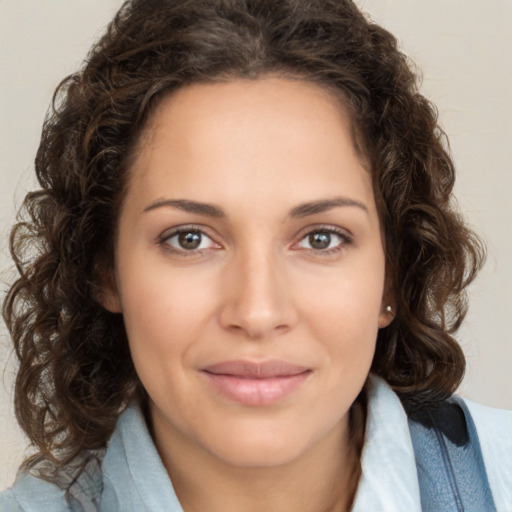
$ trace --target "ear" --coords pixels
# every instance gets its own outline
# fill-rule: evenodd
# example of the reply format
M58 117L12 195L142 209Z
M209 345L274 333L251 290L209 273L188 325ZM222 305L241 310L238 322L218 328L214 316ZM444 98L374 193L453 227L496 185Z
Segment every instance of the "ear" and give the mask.
M396 315L396 311L397 309L395 296L389 284L390 283L386 283L385 290L382 300L381 307L378 320L378 328L384 328L389 326L394 319Z
M397 305L396 298L394 290L393 282L387 270L384 283L384 288L380 310L378 320L378 329L384 328L390 325L395 318L397 309Z
M101 280L98 300L105 309L112 313L122 313L122 307L117 284L113 270L109 270L102 278Z
M395 306L388 301L383 301L379 315L378 321L378 325L379 329L389 326L396 316L395 311Z

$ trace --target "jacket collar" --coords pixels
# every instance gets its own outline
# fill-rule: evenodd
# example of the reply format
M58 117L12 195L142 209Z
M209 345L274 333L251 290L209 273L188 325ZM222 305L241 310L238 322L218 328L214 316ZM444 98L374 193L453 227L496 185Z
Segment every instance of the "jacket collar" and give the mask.
M362 472L352 512L366 512L370 511L393 512L404 510L411 512L421 512L421 504L415 457L406 415L399 399L386 382L375 376L370 376L368 388L368 407L365 440L362 456Z

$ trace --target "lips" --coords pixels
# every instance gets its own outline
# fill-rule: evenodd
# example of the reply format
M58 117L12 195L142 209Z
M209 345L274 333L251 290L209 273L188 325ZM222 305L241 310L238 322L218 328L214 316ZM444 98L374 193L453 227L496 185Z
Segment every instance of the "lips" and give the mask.
M230 400L248 406L264 406L279 402L293 393L304 384L312 372L309 368L278 360L271 360L258 363L240 360L222 362L208 366L202 369L203 375L207 378L207 382L219 393Z

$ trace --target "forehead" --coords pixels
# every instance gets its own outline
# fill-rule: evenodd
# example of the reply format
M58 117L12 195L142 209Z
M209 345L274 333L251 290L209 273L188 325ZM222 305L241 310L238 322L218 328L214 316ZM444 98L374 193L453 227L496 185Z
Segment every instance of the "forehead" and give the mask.
M248 131L248 124L255 128L263 127L270 138L273 130L281 130L284 120L300 124L305 122L321 129L320 136L335 123L337 129L340 124L346 125L352 132L352 121L347 109L341 100L341 94L327 88L304 80L279 77L270 75L257 79L235 79L228 81L197 83L181 87L163 98L153 113L143 133L143 147L151 146L155 141L155 137L163 129L170 133L173 124L179 126L179 132L187 136L189 140L197 139L209 129L212 134L219 128L227 128L234 123ZM191 132L184 132L188 127L193 129L195 137L190 137Z
M280 78L267 78L255 80L239 80L186 86L166 97L156 109L141 139L132 171L132 190L154 195L165 191L175 196L194 194L196 199L211 201L214 193L218 199L242 194L253 196L265 191L265 199L271 196L276 200L284 194L298 202L309 200L311 196L326 196L333 187L341 194L348 192L356 195L358 200L373 201L369 172L365 171L354 145L352 125L348 114L333 94L318 86L307 82Z

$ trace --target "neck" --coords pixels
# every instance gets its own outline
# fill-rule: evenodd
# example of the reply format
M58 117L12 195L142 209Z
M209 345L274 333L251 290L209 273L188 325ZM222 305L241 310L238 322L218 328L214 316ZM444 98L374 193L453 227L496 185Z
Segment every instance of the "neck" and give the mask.
M187 446L187 442L156 443L164 464L167 469L179 500L185 512L231 512L243 510L247 512L297 510L304 512L348 512L353 502L360 474L360 457L364 435L364 407L360 404L355 404L350 419L341 429L333 430L306 453L291 462L275 467L242 467L230 465L199 448Z

